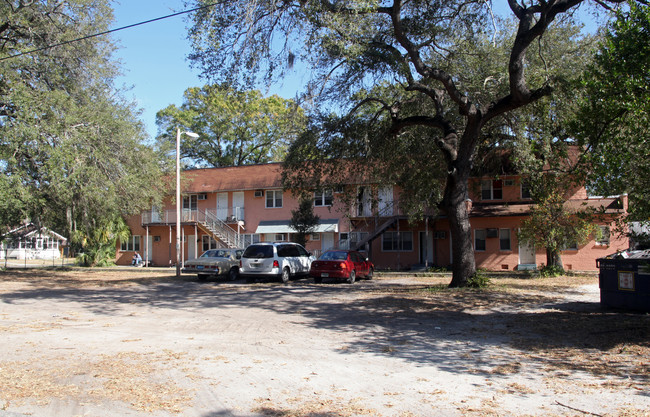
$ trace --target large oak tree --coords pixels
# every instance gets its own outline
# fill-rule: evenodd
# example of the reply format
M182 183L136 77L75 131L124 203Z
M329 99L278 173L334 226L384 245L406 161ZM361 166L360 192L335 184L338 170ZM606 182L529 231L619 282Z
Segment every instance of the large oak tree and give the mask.
M498 143L498 135L484 135L507 115L549 95L553 89L553 61L532 58L538 54L550 27L587 1L582 0L508 1L510 18L514 19L515 33L501 53L475 54L468 52L494 34L494 42L505 40L494 33L496 18L489 1L421 0L265 0L247 1L242 0L219 3L195 12L190 35L194 42L193 60L202 65L206 73L218 80L248 83L274 80L287 72L285 63L303 65L311 71L312 79L306 87L306 95L324 115L314 127L327 130L309 133L315 147L327 141L355 140L357 152L339 155L365 159L369 165L378 165L373 156L380 155L383 161L390 159L390 149L399 148L406 142L433 158L444 167L444 185L439 206L449 218L453 245L453 276L450 286L465 286L476 271L467 206L468 182L479 146L486 140ZM384 150L364 146L367 135L385 135ZM547 76L540 77L534 66L548 69ZM597 2L602 5L620 3L615 0ZM191 3L208 4L209 0L199 0ZM482 72L492 64L493 71ZM331 118L331 112L344 116ZM386 84L388 89L376 88Z

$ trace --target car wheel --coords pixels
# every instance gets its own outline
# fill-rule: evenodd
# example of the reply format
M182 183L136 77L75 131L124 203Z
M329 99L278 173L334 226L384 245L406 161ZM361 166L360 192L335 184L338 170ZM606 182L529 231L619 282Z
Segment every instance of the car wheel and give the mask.
M281 277L281 281L284 283L288 283L290 279L290 271L288 267L285 267L282 272Z
M373 278L373 274L374 272L372 268L370 268L366 277L368 280L372 280Z
M197 277L199 281L205 281L207 278L207 274L198 274Z
M233 281L238 279L239 277L239 270L236 268L232 268L229 272L228 276L230 281Z
M355 282L356 278L356 274L355 270L352 270L350 273L349 277L348 277L347 281L349 284L353 284Z

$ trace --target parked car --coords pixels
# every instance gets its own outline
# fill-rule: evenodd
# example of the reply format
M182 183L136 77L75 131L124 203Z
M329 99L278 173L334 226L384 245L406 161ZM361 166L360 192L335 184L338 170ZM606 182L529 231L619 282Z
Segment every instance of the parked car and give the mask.
M204 280L210 277L226 276L231 280L235 280L239 278L239 266L241 257L244 251L243 249L214 249L206 251L197 259L186 261L181 273L193 274L197 274L199 280Z
M311 263L310 274L314 279L316 283L321 283L324 278L344 279L349 283L354 283L357 278L363 277L369 280L373 278L374 270L374 265L363 255L360 252L348 250L331 250L323 253L315 262Z
M262 242L248 246L242 256L240 270L241 275L249 280L260 278L268 278L277 279L284 283L288 282L291 278L302 276L308 276L311 264L314 258L304 247L296 243L286 242Z

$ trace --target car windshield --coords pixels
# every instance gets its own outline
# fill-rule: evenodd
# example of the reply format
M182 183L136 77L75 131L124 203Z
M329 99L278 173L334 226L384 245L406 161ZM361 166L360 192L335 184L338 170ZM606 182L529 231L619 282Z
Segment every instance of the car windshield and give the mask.
M243 258L273 258L273 245L251 245L244 251Z
M327 252L323 253L319 259L322 260L346 260L347 258L347 252L341 251L333 251L331 252Z
M201 258L212 258L216 257L225 258L230 256L228 251L222 250L211 250L204 252L201 256Z

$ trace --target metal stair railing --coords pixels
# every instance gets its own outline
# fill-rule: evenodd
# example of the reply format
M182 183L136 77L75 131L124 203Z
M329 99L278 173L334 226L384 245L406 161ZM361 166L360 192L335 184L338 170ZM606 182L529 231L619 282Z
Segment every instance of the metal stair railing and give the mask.
M238 248L242 247L243 237L215 215L207 211L199 211L197 222L203 226L205 230L213 234L213 238L214 236L224 243L230 248Z
M361 225L351 230L351 233L366 234L364 238L358 241L354 242L352 249L357 250L362 247L367 243L373 240L398 220L399 214L399 201L394 200L385 205L382 209L375 212L372 217L366 217Z

